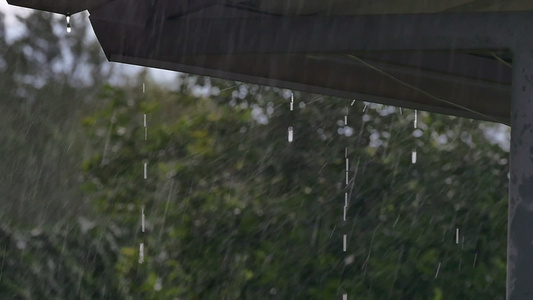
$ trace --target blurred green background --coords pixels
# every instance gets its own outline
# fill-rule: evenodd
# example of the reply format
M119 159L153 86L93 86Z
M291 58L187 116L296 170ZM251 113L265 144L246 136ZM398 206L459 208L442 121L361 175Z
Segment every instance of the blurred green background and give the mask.
M341 299L344 292L352 299L505 299L508 149L504 146L509 130L501 125L422 112L418 112L418 129L413 128L414 111L337 98L294 92L294 111L289 109L291 91L178 73L163 83L156 72L140 69L134 72L107 62L83 15L73 16L74 32L64 33L64 20L45 13L32 13L18 19L22 29L13 40L6 37L6 22L0 22L0 121L1 125L0 202L0 299ZM345 148L350 162L350 184L345 186ZM344 193L349 195L347 222L343 222ZM139 263L139 243L145 244L144 263ZM287 142L287 127L294 127L294 142ZM141 232L141 208L146 214L146 232ZM148 139L144 139L143 115L147 116ZM417 150L418 162L411 164L411 151ZM343 251L343 234L348 236L347 251ZM147 164L147 179L143 178L143 163ZM460 234L456 244L456 229Z

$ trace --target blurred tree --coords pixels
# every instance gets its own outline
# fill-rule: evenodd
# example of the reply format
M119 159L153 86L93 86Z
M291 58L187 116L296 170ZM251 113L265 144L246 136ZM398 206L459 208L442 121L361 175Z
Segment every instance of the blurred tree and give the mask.
M82 197L79 192L79 163L85 148L79 125L80 114L84 111L79 107L87 107L102 83L110 78L112 69L104 66L105 59L97 42L88 35L88 26L79 25L81 29L67 35L64 29L64 20L50 13L32 12L28 17L19 19L21 27L14 40L6 40L3 16L0 25L0 70L0 123L2 127L0 138L3 142L0 152L5 161L0 166L0 209L3 219L17 222L28 227L56 222L58 218L72 216L88 207L81 202ZM77 15L72 17L74 25L87 23L85 16Z
M177 92L166 92L155 87L145 95L107 86L99 97L108 107L83 120L95 149L105 149L83 163L86 173L84 188L101 214L124 233L118 241L122 248L115 268L122 297L130 299L333 299L346 291L352 299L504 299L505 285L507 160L501 148L488 143L480 127L480 122L426 113L419 114L419 129L412 129L413 114L399 114L395 108L371 104L362 114L363 104L328 97L296 93L295 111L289 111L288 91L203 78L182 77ZM190 96L195 85L210 85L219 95L208 98ZM140 234L140 209L146 204L147 233ZM345 146L350 160L350 184L344 185ZM139 242L146 244L146 263L137 263ZM345 191L350 194L347 221L342 220ZM294 126L295 142L287 143L287 126ZM148 140L144 142L143 113L148 115ZM342 234L349 236L347 253L342 250ZM411 164L411 152L415 148L418 154L418 163ZM144 161L148 163L148 180L142 177ZM348 125L342 120L348 111ZM460 236L457 244L455 235L458 228Z
M94 223L81 217L77 222L67 224L61 223L44 231L38 228L34 228L31 232L23 231L5 226L0 226L1 256L2 265L0 273L0 299L9 299L114 299L118 298L118 292L112 288L118 284L112 284L115 279L113 269L116 259L116 255L119 251L114 236L120 233L95 227Z

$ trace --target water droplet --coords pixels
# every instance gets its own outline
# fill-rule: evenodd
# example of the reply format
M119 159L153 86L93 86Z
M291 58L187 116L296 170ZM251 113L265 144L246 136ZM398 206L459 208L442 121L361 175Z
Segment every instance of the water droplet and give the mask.
M140 243L139 250L139 261L138 259L139 264L142 264L144 261L144 244L142 243Z
M70 14L67 14L66 17L66 29L67 33L70 33L71 31L70 16Z
M141 224L142 222L141 226L142 224L142 232L145 232L145 218L144 207L142 207L142 212L141 210L142 217Z
M347 236L345 235L343 235L343 252L346 252L347 244Z
M288 142L291 143L293 142L293 128L294 127L290 126L288 128Z
M144 179L147 179L147 164L145 161L144 166Z
M440 261L435 275L435 278L437 278L440 270L441 264L441 263Z

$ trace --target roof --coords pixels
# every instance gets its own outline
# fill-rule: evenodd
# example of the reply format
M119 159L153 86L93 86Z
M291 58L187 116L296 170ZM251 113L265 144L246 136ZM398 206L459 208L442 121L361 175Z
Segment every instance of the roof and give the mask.
M512 46L516 41L517 30L532 19L533 1L455 0L434 1L410 0L333 0L329 1L315 0L208 0L204 1L86 0L92 25L103 50L110 61L134 64L310 92L504 123L509 123L512 73ZM64 1L9 0L8 3L63 13L70 2Z
M13 5L45 11L67 15L71 15L82 11L96 8L113 0L6 0L9 4Z

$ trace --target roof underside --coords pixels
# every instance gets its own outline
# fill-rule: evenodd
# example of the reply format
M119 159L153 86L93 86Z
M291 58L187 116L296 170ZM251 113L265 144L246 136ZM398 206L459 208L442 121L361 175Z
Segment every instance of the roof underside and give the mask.
M480 39L469 42L471 36L478 34L470 27L482 26L485 31L501 31L502 36L507 35L496 22L486 22L485 11L511 18L516 13L503 13L533 11L533 1L517 0L498 1L488 0L450 0L446 1L398 0L295 0L225 0L188 1L162 0L85 0L84 4L90 9L92 25L105 53L109 60L268 85L341 97L505 123L509 123L511 87L511 54L504 41ZM12 4L63 13L67 6L78 1L52 0L8 0ZM419 43L404 44L404 33L419 38ZM457 34L438 36L440 27ZM462 22L483 14L483 21ZM409 26L394 26L399 19ZM428 43L432 39L439 40L437 44Z
M211 6L216 4L237 7L244 9L266 13L285 15L349 15L372 14L402 14L425 13L460 12L495 12L528 11L533 10L533 1L525 0L444 0L435 1L429 0L331 0L327 1L319 0L229 0L177 1L155 0L150 3L165 3L165 7L170 7L177 12L182 12L193 7L204 7ZM73 14L77 12L94 8L114 0L85 0L81 1L65 0L6 0L13 5L64 14Z
M71 15L82 11L95 8L105 4L113 0L7 0L8 4L45 11L67 15Z

